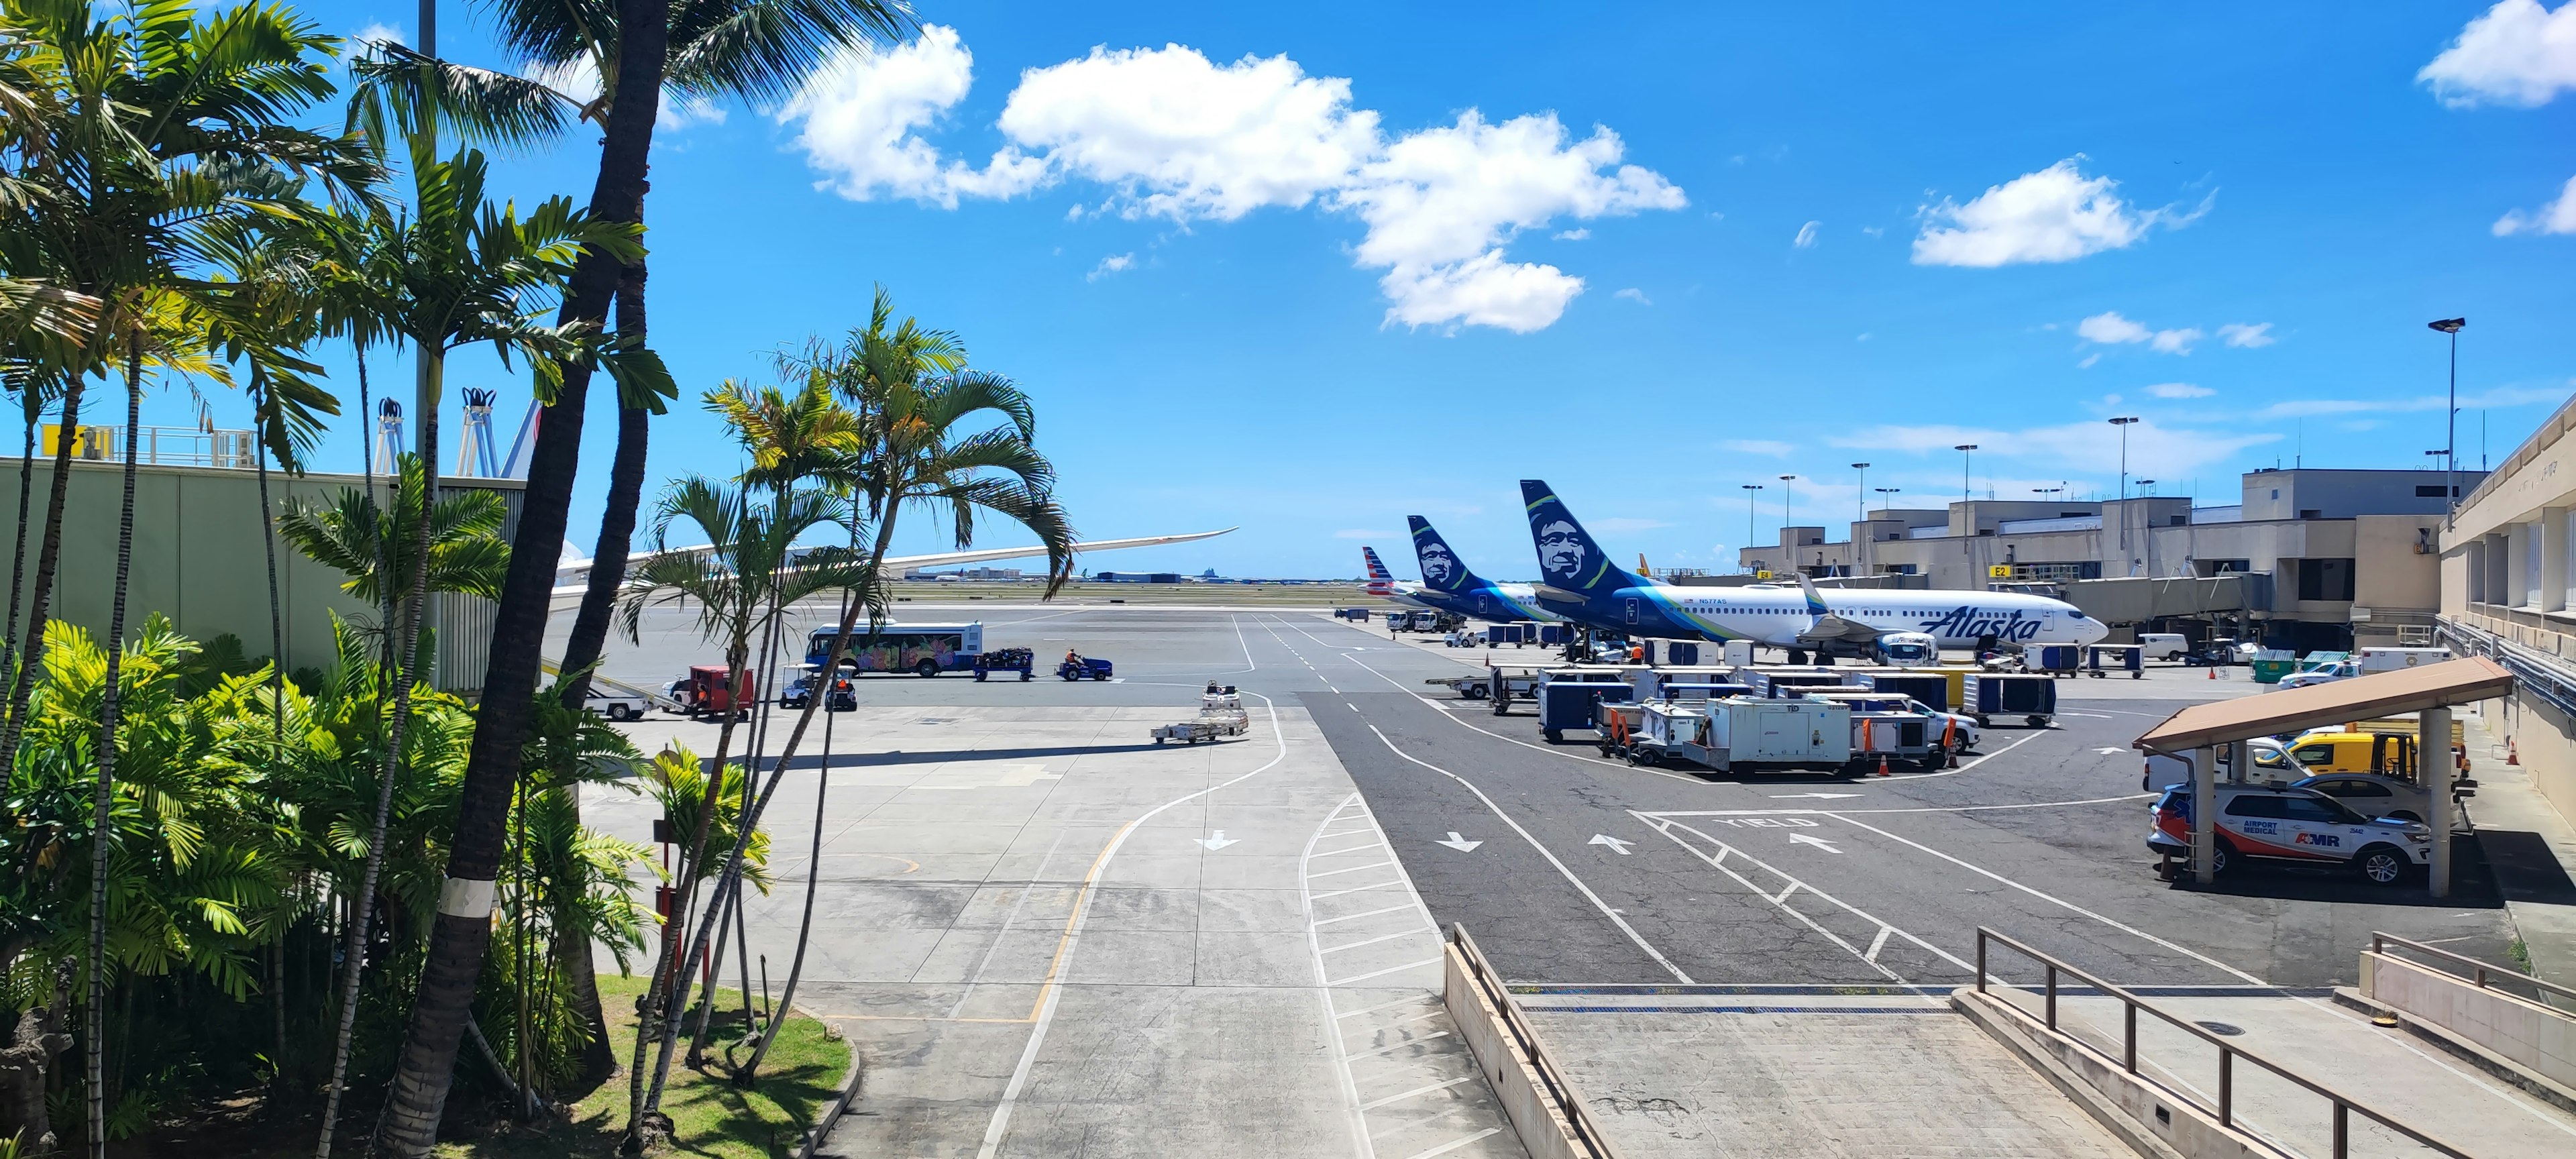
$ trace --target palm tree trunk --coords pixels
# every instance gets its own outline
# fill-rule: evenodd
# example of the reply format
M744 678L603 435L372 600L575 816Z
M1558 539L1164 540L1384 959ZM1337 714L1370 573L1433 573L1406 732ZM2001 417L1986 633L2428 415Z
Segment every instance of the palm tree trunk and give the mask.
M437 437L436 414L420 415L420 459L423 475L415 537L415 556L404 597L404 609L394 638L397 655L392 718L386 729L385 752L380 769L379 795L371 826L367 858L344 944L345 964L332 1067L315 1159L328 1159L333 1143L361 990L365 948L373 912L376 886L383 862L391 805L400 774L417 667L416 659L428 585L431 513L435 509ZM432 391L443 374L442 353L424 348L422 357ZM385 690L379 685L379 704Z
M454 1064L489 941L492 893L509 802L539 674L538 648L504 646L491 649L442 898L378 1139L397 1159L418 1159L430 1151L452 1082ZM531 642L542 637L574 483L590 371L567 365L553 412L540 427L510 566L496 614L494 639ZM589 211L595 219L638 223L645 190L646 167L667 57L669 6L656 0L618 0L618 76ZM572 275L559 316L564 321L604 321L622 264L596 250L585 252Z
M828 695L809 698L753 806L748 809L738 824L737 839L717 883L716 898L739 889L743 862L749 839L759 817L774 794L819 705L828 703ZM861 582L872 585L877 581L878 567L890 546L899 504L889 501L882 511L873 548ZM676 1041L676 1022L666 1031L664 1049L656 1068L650 1092L634 1117L639 1122L644 1112L657 1111ZM825 672L836 672L837 656L847 647L864 601L854 601L843 613ZM689 957L693 959L709 939L717 915L713 906L690 946Z
M254 453L257 470L261 520L266 561L272 632L271 692L272 698L273 742L282 758L283 752L283 677L286 659L283 647L282 613L274 535L274 519L266 461L267 447L254 431Z
M560 663L560 671L582 673L564 689L568 706L584 704L590 681L586 669L601 655L617 594L623 584L646 471L650 410L624 405L621 396L617 442L611 468L609 492L585 593ZM591 1031L580 1060L585 1080L597 1081L615 1068L615 1049L610 1042L587 933L578 930L558 931L556 950L570 972L574 1012ZM623 270L615 301L618 335L641 344L645 336L645 264L641 260ZM574 821L580 821L576 794Z
M808 876L796 946L784 988L749 1059L736 1072L732 1079L738 1086L753 1086L757 1082L758 1068L771 1047L785 1018L792 1017L793 1005L810 938L816 893L819 885L819 865L833 738L832 717L826 704L821 767L818 771L817 799L808 860ZM830 675L838 670L836 665L826 669L822 693L828 697L833 684ZM845 595L844 616L853 601Z
M100 1159L106 1155L104 1069L104 1020L109 849L113 841L112 808L119 722L121 659L131 561L141 389L141 336L129 333L127 344L128 404L117 553L110 628L105 643L106 663L96 757L98 768L93 803L91 907L87 961L89 999L85 1013L87 1142L92 1154Z
M79 407L85 392L84 376L75 373L66 376L61 427L64 436L58 440L53 460L47 511L30 601L24 648L20 650L5 715L0 715L0 759L14 760L23 729L25 712L37 669L42 662L53 581L60 562L62 520L70 477L71 448L77 439Z
M751 814L753 790L770 719L771 697L761 697L743 760L742 816ZM712 897L709 904L724 909L718 921L718 935L711 958L715 964L714 975L719 976L728 941L739 927L738 893L721 891ZM780 610L773 599L763 632L761 666L755 687L776 688L776 651L779 638ZM700 1005L687 1054L688 1063L693 1067L703 1064L703 1046L710 1027L715 1002L712 985ZM747 999L750 991L746 956L742 991Z
M20 474L15 546L5 630L6 652L0 652L0 673L5 673L17 653L22 587L25 576L27 536L32 496L32 468L40 422L38 387L32 375L24 387L28 400L27 417Z

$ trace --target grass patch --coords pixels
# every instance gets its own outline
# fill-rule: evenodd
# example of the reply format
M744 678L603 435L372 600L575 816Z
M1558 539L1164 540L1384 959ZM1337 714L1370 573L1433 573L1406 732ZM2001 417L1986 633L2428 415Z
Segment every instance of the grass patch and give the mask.
M2535 974L2530 957L2528 945L2525 941L2517 937L2510 942L2507 953L2510 961L2521 973L2528 975Z
M816 1020L800 1015L788 1019L777 1043L763 1061L761 1081L756 1089L736 1088L721 1071L695 1072L675 1059L661 1109L673 1120L673 1138L661 1154L728 1159L768 1159L796 1154L805 1130L836 1095L851 1059L851 1047ZM483 1137L441 1144L435 1153L443 1159L524 1159L609 1156L626 1130L629 1087L623 1066L632 1048L636 1001L644 992L644 979L602 975L598 980L622 1070L578 1101L570 1121L539 1130L503 1123ZM739 991L718 989L719 1019L729 1006L735 1017L710 1029L710 1056L719 1060L742 1039Z

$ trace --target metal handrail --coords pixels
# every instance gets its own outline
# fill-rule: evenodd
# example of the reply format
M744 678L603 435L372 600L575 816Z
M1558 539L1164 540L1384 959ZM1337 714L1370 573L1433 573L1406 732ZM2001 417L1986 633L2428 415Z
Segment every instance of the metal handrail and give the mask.
M2445 1156L2468 1159L2468 1152L2393 1120L2335 1090L2300 1075L2260 1055L2231 1044L2209 1030L2146 1003L2131 992L2004 934L1979 926L1976 947L1976 991L1988 992L1988 941L2000 942L2045 966L2045 1027L2052 1033L2138 1079L2153 1084L2178 1100L2215 1114L2222 1125L2233 1128L2234 1059L2241 1058L2332 1102L2332 1154L2335 1159L2348 1159L2351 1114L2355 1112ZM2219 1050L2219 1088L2216 1108L2204 1107L2195 1098L2139 1073L2137 1061L2137 1014L2141 1009ZM2057 1025L2058 979L2062 973L2083 980L2124 1003L2122 1056L2117 1059ZM2267 1149L2288 1157L2294 1153L2257 1139ZM2028 1013L2004 1004L2016 1016L2028 1020Z
M1471 982L1493 1003L1519 1051L1537 1073L1551 1100L1562 1110L1577 1139L1598 1159L1620 1159L1619 1153L1589 1111L1570 1080L1545 1049L1523 1011L1462 924L1452 925L1449 940L1459 951Z
M2529 985L2545 993L2576 1000L2576 987L2571 987L2491 964L2453 952L2395 935L2373 931L2372 953L2386 955L2386 945L2394 944L2468 968L2478 989L2490 989L2490 977L2498 977ZM2535 1004L2554 1010L2547 1002L2534 999Z

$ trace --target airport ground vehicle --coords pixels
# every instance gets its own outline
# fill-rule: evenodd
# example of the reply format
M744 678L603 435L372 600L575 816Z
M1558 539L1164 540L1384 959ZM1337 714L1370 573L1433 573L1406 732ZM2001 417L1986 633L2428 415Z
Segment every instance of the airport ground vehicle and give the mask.
M813 689L818 682L818 669L807 668L790 683L780 696L779 707L791 709L803 709L811 698ZM842 675L833 681L830 695L824 708L830 711L850 711L856 708L855 692L848 676Z
M1989 726L1995 716L2019 716L2032 728L2046 727L2056 713L2056 684L2050 676L2029 674L1970 673L1963 679L1961 709L1974 717L1981 726Z
M2237 870L2246 859L2266 859L2322 865L2348 865L2374 884L2394 887L2429 862L2431 833L2417 822L2368 819L2332 797L2306 789L2224 783L2215 788L2219 808L2213 869L2222 874ZM2146 842L2149 850L2169 860L2189 858L2194 793L2185 785L2170 786L2152 807L2152 828Z
M1335 618L1360 622L1368 622L1371 617L1371 610L1364 607L1335 608L1334 614Z
M1196 718L1154 728L1150 735L1157 745L1174 740L1187 744L1196 744L1204 741L1213 742L1223 737L1244 735L1248 730L1248 715L1242 706L1239 694L1233 686L1220 687L1212 683L1202 697L1200 708Z
M1070 682L1086 679L1106 682L1114 676L1114 665L1109 660L1068 655L1067 659L1057 666L1055 673L1062 680Z
M2189 753L2174 754L2150 753L2143 760L2141 791L2150 792L2164 786L2179 784L2188 785L2193 781L2193 762ZM2256 775L2273 776L2272 770L2286 770L2282 742L2270 737L2257 737L2247 742ZM2222 781L2232 780L2232 746L2221 746L2216 751L2217 755L2215 776Z
M1034 651L1027 648L1007 648L979 654L973 666L975 679L979 682L986 681L988 674L1017 672L1021 681L1032 680L1034 667Z
M1850 709L1844 705L1811 697L1773 698L1739 697L1705 701L1680 699L1650 701L1642 705L1642 725L1626 751L1632 765L1697 764L1719 772L1752 771L1767 769L1809 769L1850 772L1852 763Z
M2293 771L2293 775L2315 775L2334 772L2383 773L2410 778L2416 768L2418 738L2409 721L2406 728L2393 727L2394 722L2362 722L2350 730L2333 728L2310 731L2286 742L2283 767ZM2467 767L2465 750L2455 723L2452 748L2455 767L2465 772Z
M587 706L611 721L624 721L638 719L646 714L648 704L643 696L615 689L605 688L594 678L585 697Z
M672 683L672 698L683 706L683 711L693 719L706 715L721 715L730 711L747 717L749 705L757 702L756 677L749 671L744 672L738 697L729 683L729 669L724 665L692 665L685 675Z
M957 624L900 624L864 625L854 631L842 658L843 665L857 672L910 672L923 677L935 677L944 672L971 670L984 647L981 622ZM809 636L805 659L806 664L821 667L837 633L837 625L814 630Z
M2293 782L2291 787L2311 790L2336 799L2357 812L2370 817L2393 817L2401 820L2423 822L2431 813L2431 791L2411 780L2374 774L2337 773L2309 777ZM2454 795L2473 795L2473 791Z
M2104 678L2108 673L2125 671L2134 679L2142 679L2145 648L2141 645L2117 645L2095 644L2084 647L2084 672L2094 678Z
M2145 660L2171 662L2185 659L2190 650L2187 639L2179 633L2145 633L2137 635L2137 643L2143 650Z
M2362 675L2363 671L2359 659L2347 658L2284 676L2276 683L2276 691L2336 682Z

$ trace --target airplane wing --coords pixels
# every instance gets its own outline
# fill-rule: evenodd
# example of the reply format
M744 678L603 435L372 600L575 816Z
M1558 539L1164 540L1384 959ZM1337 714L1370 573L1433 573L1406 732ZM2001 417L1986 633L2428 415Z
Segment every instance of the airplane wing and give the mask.
M1806 604L1812 619L1808 628L1799 633L1797 639L1804 644L1830 641L1865 641L1875 639L1880 630L1833 613L1821 598L1812 579L1803 572L1797 572L1797 578L1805 596Z
M1002 548L975 549L885 558L883 566L888 574L897 574L912 568L942 566L1043 555L1045 550L1041 545ZM1230 527L1214 531L1083 542L1072 545L1072 553L1077 556L1086 553L1196 541L1228 533L1239 528ZM586 575L582 582L560 583L553 589L550 599L550 613L559 613L577 608L587 589ZM662 554L682 554L704 548L676 548L662 553L647 552L630 555L630 563Z

